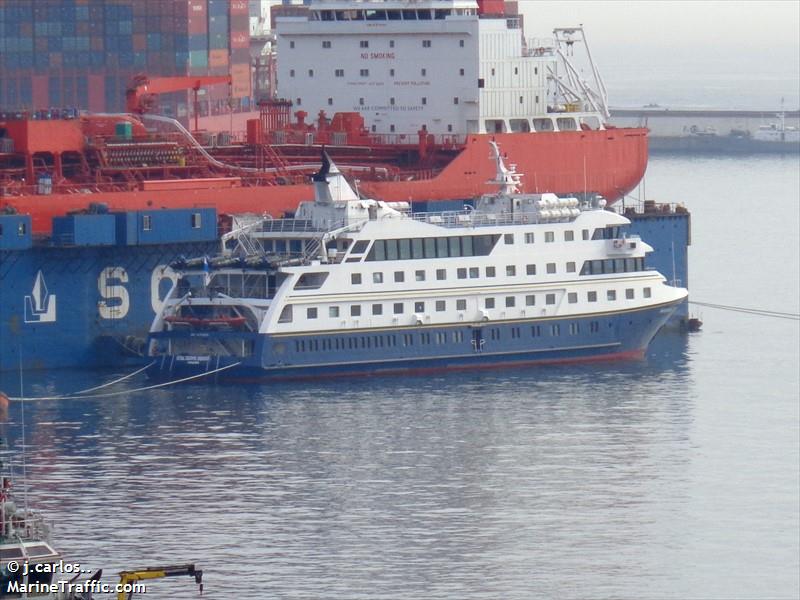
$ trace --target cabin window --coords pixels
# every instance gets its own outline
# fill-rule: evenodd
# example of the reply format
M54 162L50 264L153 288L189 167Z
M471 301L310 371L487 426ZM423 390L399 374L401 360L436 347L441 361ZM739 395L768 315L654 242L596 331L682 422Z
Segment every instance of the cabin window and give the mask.
M471 279L475 279L479 278L479 268L477 267L473 267L469 268L469 278Z
M424 250L423 239L419 238L415 238L411 240L411 254L414 259L421 259L425 257Z
M415 273L415 281L425 281L426 277L425 272L424 270L416 270Z
M395 75L395 69L391 68L389 72L390 77L394 77Z
M582 239L585 240L589 240L590 238L590 233L588 229L583 229L582 232Z
M143 231L150 231L152 228L152 219L150 215L143 215L142 218L142 227Z
M338 318L340 314L340 310L338 306L330 306L329 309L329 317L332 318Z
M317 319L318 313L318 309L315 307L310 307L308 308L307 309L307 319Z
M515 297L513 296L509 296L505 298L505 305L508 309L515 306Z
M460 68L459 70L459 74L460 76L464 76L465 74L465 70L464 68Z
M595 291L589 291L587 294L587 301L590 302L597 302L597 292Z
M424 68L422 68L421 71L421 76L424 77L427 75L427 70Z
M358 285L362 283L362 277L360 273L355 273L351 274L351 284L354 285Z
M449 237L448 240L449 256L454 257L461 256L460 247L460 237Z
M350 314L352 317L356 317L361 316L361 306L359 305L351 305L350 308Z
M351 254L363 254L367 249L369 245L370 241L368 240L360 240L356 241L351 250Z
M293 318L293 312L291 304L284 306L280 314L278 321L280 323L288 323L292 322Z
M577 303L578 301L578 297L577 292L569 292L568 295L568 303Z
M591 321L593 322L590 322L590 332L595 333L599 332L599 322L595 321Z
M574 231L570 230L565 230L564 233L564 240L567 241L574 241Z
M527 306L535 306L535 295L526 295L525 300L526 307Z
M394 48L395 46L395 42L394 40L390 40L389 42L389 46L390 48ZM396 11L391 11L394 13L392 14L397 14Z
M633 299L635 298L634 289L630 288L629 288L627 289L626 290L626 299Z
M515 276L516 274L516 267L513 265L507 265L506 268L506 275L509 276Z
M423 40L422 43L422 47L425 48L431 48L432 46L432 41L430 40Z
M367 69L360 69L360 76L363 77L368 77L369 75L369 70Z
M508 233L504 235L504 242L506 245L510 245L514 243L514 234Z
M360 97L359 100L359 104L360 106L364 106L365 104L365 99L362 97Z
M386 240L386 260L398 260L398 251L397 240Z
M616 299L616 291L614 290L607 290L607 300L610 301L615 301Z
M327 101L328 105L333 105L333 98L329 97Z
M527 275L536 275L536 265L534 264L529 264L527 265L526 266L526 271Z
M487 279L488 278L492 278L496 276L496 268L492 266L488 267L486 267L485 271Z
M446 269L437 269L436 272L436 279L439 280L446 280Z
M360 43L360 48L368 48L369 46L369 41L367 40L361 40Z
M402 271L396 271L398 272L394 272L394 281L400 283L404 282L404 272Z
M651 298L651 289L650 287L646 287L644 288L643 289L643 297L646 298Z
M400 303L394 303L393 306L393 314L403 314L404 310L404 305L401 301Z
M458 268L457 271L457 278L460 279L466 279L467 277L467 269L465 268Z
M462 311L466 310L466 299L457 299L456 302L456 308L458 311Z
M463 48L464 46L465 48L465 40L461 39L459 41L459 46Z
M547 305L554 305L556 302L555 298L555 294L551 293L550 294L546 294L546 298L545 301Z
M292 49L296 48L295 47L295 43L294 41L290 41L289 43L289 47Z
M194 229L199 229L201 226L201 213L192 213L191 218L191 227Z
M435 310L438 312L442 312L446 310L446 301L444 300L437 300L435 303Z
M326 49L330 49L332 46L331 41L324 40L323 42L322 40L322 48Z
M556 272L556 263L547 263L546 268L547 273L550 274L555 274Z
M315 77L314 76L314 71L313 69L309 69L308 72L308 76L311 78Z
M291 77L295 77L295 70L293 69L292 68L289 72L289 76Z
M303 273L298 279L294 287L295 290L310 289L319 289L326 280L329 274L326 272L316 272L312 273Z
M383 314L382 311L383 305L381 304L373 304L372 307L372 314L377 316Z
M545 232L545 242L548 243L554 242L554 232L550 231L549 232Z
M344 77L344 69L335 69L335 77L340 77L338 78Z
M454 97L453 99L453 103L454 105L458 105L459 103L459 99L458 97Z
M417 301L414 305L414 312L419 314L424 313L425 309L425 303L421 301Z
M485 309L491 309L495 308L495 299L492 297L488 297L490 298L485 298L484 305Z
M567 262L566 265L566 270L568 273L572 273L576 272L576 263L574 262Z
M569 324L569 334L572 335L578 335L580 332L580 324L576 322Z
M533 325L535 326L531 326L531 336L534 337L540 337L541 335L541 327L538 325Z
M395 99L394 97L390 97L389 101L390 105L394 106L395 104Z
M551 325L551 335L555 337L556 336L560 336L560 325L558 324L555 324Z
M534 233L532 232L526 232L524 235L524 239L526 244L530 244L534 243Z
M378 284L384 283L383 282L383 273L381 272L374 272L372 276L373 276L373 283Z

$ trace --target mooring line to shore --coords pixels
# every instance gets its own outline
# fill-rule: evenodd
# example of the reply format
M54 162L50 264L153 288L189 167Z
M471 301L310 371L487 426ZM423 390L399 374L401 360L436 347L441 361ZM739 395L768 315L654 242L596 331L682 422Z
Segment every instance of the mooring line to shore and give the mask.
M705 307L760 316L779 318L793 320L800 320L800 314L762 309L727 305L695 301L690 300L689 304Z
M25 402L82 399L96 399L113 397L166 387L189 381L206 377L232 368L242 364L240 362L232 364L199 374L190 376L175 380L128 390L124 390L99 394L67 395L44 397L9 397L8 399L13 402Z
M145 371L147 369L156 363L156 361L152 361L151 363L129 374L107 383L90 388L67 394L64 396L75 396L98 390L119 383Z

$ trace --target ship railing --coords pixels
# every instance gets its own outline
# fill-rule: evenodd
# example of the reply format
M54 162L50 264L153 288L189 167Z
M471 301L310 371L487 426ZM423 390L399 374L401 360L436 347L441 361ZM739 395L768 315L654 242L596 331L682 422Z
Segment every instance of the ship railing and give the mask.
M684 205L680 203L664 203L651 200L641 201L637 200L624 199L615 205L612 209L624 216L658 215L675 214L688 214L688 211Z
M410 216L413 220L427 223L447 228L480 227L542 223L571 222L576 217L549 217L543 220L534 212L500 213L491 213L477 212L473 210L465 210L463 211L431 212L414 213Z

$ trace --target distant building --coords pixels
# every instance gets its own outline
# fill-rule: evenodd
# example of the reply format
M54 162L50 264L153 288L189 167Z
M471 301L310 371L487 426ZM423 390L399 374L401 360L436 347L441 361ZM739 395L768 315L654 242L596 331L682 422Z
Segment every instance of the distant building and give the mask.
M8 110L73 107L95 111L123 111L125 106L125 91L133 75L143 73L150 77L232 74L231 92L235 109L248 109L252 102L250 42L250 2L242 0L1 0L0 5L0 108ZM211 114L229 111L229 90L217 85L201 97L201 114ZM159 97L160 113L185 118L191 105L185 92Z

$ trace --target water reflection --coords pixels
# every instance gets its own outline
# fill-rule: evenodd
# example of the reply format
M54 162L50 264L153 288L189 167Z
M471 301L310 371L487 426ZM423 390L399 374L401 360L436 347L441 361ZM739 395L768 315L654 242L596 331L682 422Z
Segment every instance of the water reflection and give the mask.
M596 595L617 595L657 567L651 544L661 534L657 510L666 498L684 495L687 427L691 420L689 340L681 335L661 335L643 362L519 369L419 378L386 377L305 384L209 387L194 385L99 400L37 402L26 405L30 499L56 523L55 541L69 558L108 571L140 564L194 560L206 570L207 597L340 596L351 598L526 597L537 595L583 596L587 579ZM118 375L49 372L28 379L26 395L44 395L85 388ZM153 594L167 589L169 598L195 597L191 585L153 586ZM11 406L10 443L20 445L20 404Z

